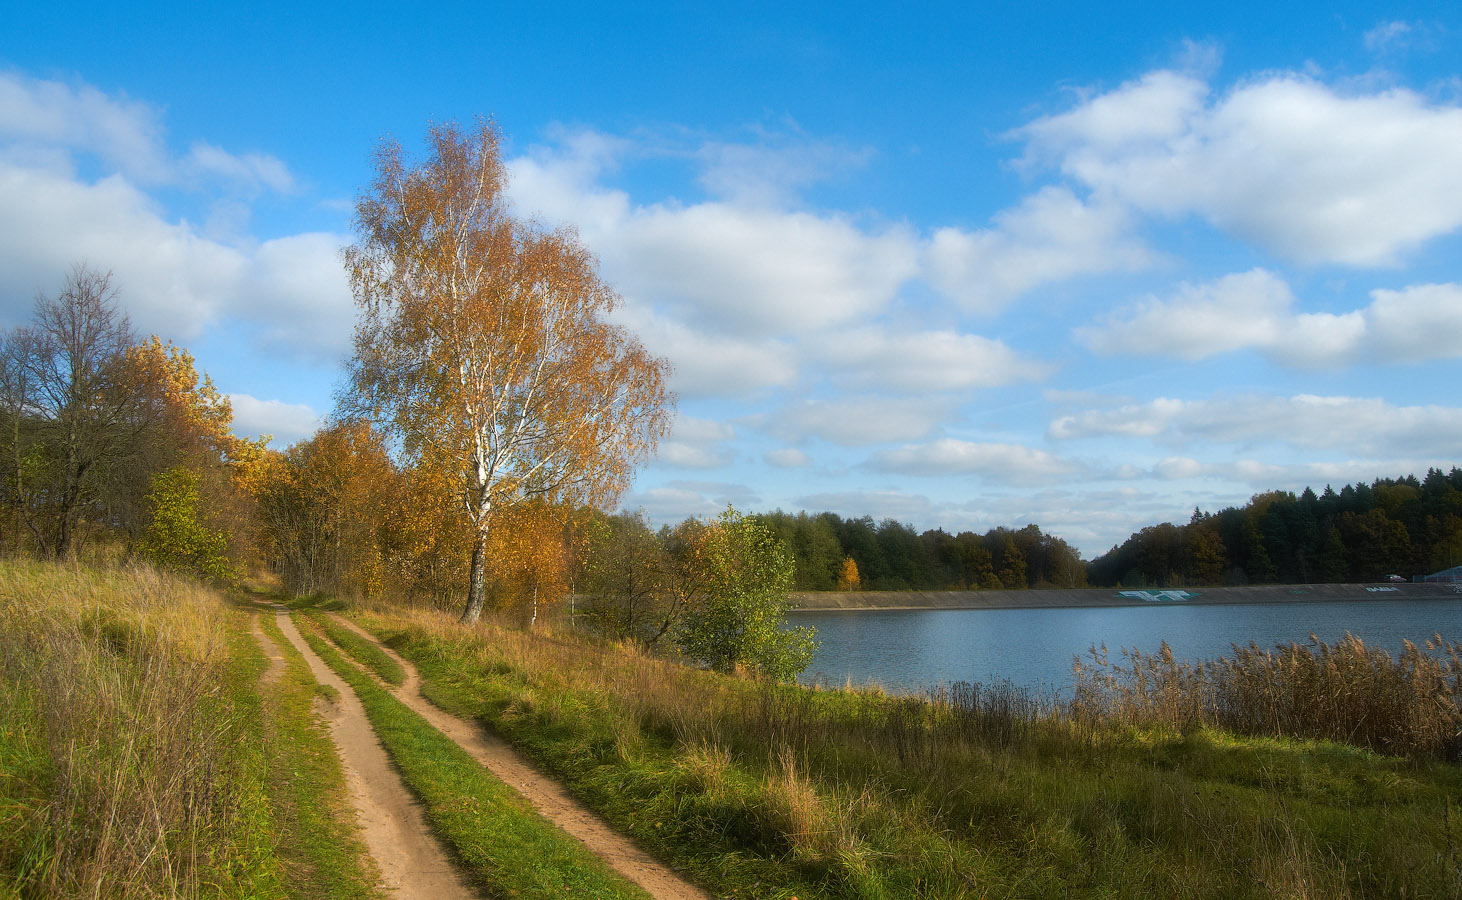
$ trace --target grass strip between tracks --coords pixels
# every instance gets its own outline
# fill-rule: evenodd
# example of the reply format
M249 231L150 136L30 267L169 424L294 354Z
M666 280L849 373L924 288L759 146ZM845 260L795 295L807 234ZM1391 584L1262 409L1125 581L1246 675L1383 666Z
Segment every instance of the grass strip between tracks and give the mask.
M324 640L311 617L294 615L310 647L356 691L377 734L411 789L423 800L431 826L443 837L475 882L493 896L524 898L594 897L609 900L620 898L644 900L648 895L609 869L607 865L581 844L537 815L522 797L493 776L473 758L345 658Z
M310 618L322 627L326 637L347 655L391 685L400 687L405 681L405 670L374 642L367 639L321 614L315 612Z
M324 900L353 900L383 896L375 887L377 879L365 847L354 830L342 824L352 820L346 782L328 730L312 710L317 697L333 700L334 689L316 683L302 654L284 637L271 610L258 613L262 630L283 656L284 668L264 696L266 746L269 766L268 789L277 830L288 839L280 841L276 851L287 874L292 897Z

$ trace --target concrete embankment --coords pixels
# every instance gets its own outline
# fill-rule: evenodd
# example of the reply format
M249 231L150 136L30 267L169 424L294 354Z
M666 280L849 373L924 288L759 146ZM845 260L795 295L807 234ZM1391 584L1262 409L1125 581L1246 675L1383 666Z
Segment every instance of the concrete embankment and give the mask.
M922 609L980 609L1137 606L1152 604L1233 604L1394 600L1454 598L1462 604L1462 586L1447 584L1398 584L1275 585L1170 589L1128 589L1102 588L1043 590L798 592L792 595L799 611Z

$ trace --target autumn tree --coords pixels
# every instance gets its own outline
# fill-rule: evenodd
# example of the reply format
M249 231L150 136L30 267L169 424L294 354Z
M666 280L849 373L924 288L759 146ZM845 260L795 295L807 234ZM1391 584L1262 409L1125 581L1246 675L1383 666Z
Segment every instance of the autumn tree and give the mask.
M404 513L399 480L380 435L362 421L331 422L309 438L272 457L258 494L259 512L267 534L271 559L287 588L297 593L324 591L370 596L381 591L390 544L415 521Z
M457 507L472 527L472 558L463 622L474 622L483 610L489 539L500 512L534 500L604 504L627 487L635 465L652 453L667 426L671 398L665 387L667 363L648 354L634 336L607 320L621 300L599 277L595 260L570 229L548 229L514 215L505 196L506 176L496 126L482 122L469 133L447 124L430 129L426 159L411 165L396 142L385 142L376 155L376 179L356 207L357 242L344 253L359 316L347 406L387 425L412 465L439 467L451 479Z
M567 595L569 589L570 561L580 528L573 511L566 507L535 499L497 511L498 521L490 533L487 555L489 573L505 590L511 598L527 609L529 629L536 625L541 607L554 604Z
M850 556L845 558L839 572L837 580L837 591L857 591L860 586L859 572L855 561Z

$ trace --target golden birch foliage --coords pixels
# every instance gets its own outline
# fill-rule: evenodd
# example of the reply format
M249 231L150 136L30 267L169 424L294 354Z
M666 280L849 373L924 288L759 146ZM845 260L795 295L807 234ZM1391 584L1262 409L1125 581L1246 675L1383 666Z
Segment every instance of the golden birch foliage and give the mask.
M580 520L569 508L540 501L530 501L498 512L498 518L489 536L487 555L489 572L507 592L509 601L537 606L557 603L568 594L574 548L582 532Z
M850 556L845 558L837 578L837 591L854 591L859 590L861 583L860 575L855 561Z
M441 465L452 481L454 500L474 530L474 559L466 620L474 619L481 606L486 544L495 512L536 498L552 502L607 504L629 485L635 465L649 456L667 427L670 403L664 361L648 354L634 335L607 321L620 299L598 276L596 262L571 229L547 229L514 216L505 196L506 175L496 127L483 122L468 133L451 124L431 128L425 160L409 165L398 143L385 142L376 155L376 181L356 205L357 242L344 255L359 313L349 403L360 413L390 426L411 463Z

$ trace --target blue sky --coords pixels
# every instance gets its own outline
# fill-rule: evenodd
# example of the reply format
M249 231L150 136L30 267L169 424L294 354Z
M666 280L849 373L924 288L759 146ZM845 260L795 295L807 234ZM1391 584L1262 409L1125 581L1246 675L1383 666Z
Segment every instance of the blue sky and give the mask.
M675 365L680 420L623 504L665 522L722 508L831 510L957 530L1037 523L1094 556L1142 526L1244 501L1258 490L1344 483L1462 463L1462 17L1451 4L1225 4L1194 12L1174 4L1029 4L1006 11L959 5L799 7L782 3L726 6L432 4L431 10L256 4L232 13L202 6L35 4L9 10L0 42L0 325L25 321L37 291L54 291L73 261L113 270L136 326L186 345L234 401L239 430L299 440L329 411L355 315L338 257L375 143L388 134L417 149L428 122L493 116L506 134L515 205L546 223L573 223L625 300L620 319Z

